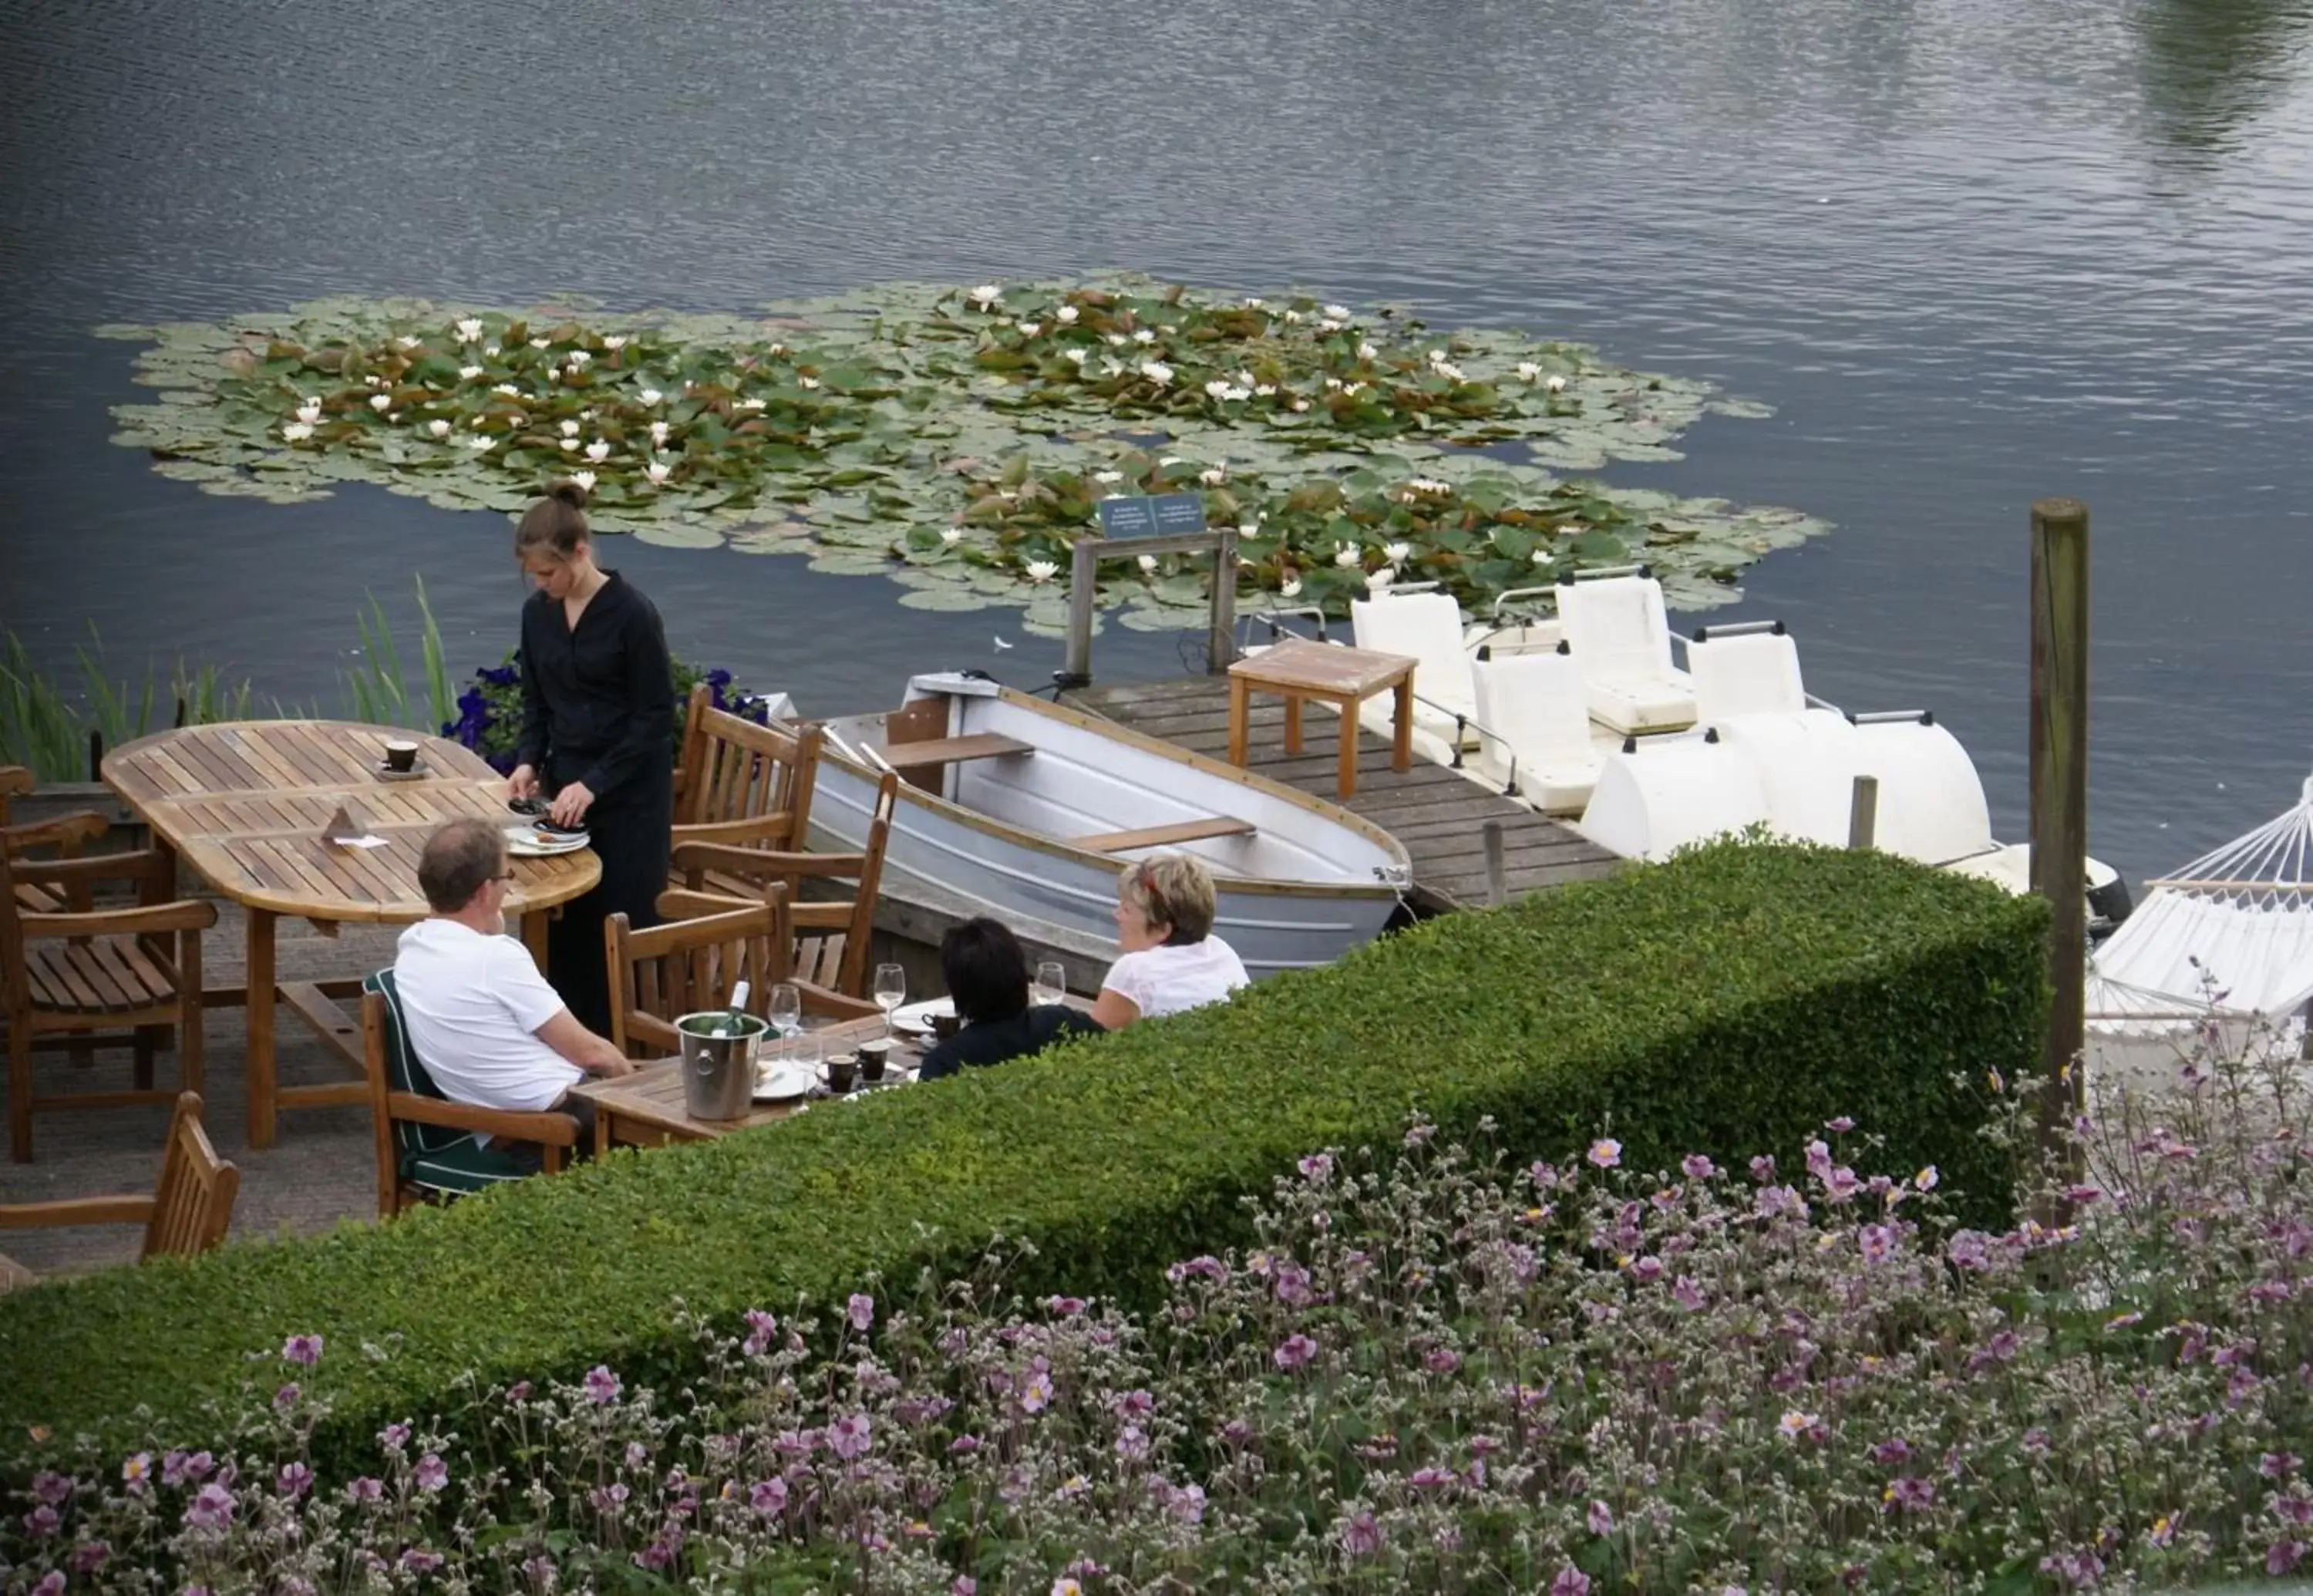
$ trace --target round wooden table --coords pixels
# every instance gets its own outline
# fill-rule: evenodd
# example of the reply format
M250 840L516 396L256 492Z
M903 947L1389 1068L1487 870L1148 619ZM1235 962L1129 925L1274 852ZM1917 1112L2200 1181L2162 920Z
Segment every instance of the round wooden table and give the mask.
M287 720L228 723L182 728L128 743L105 755L101 774L163 846L171 850L218 893L247 910L246 987L205 991L207 1005L247 1004L250 1143L257 1149L273 1145L279 1109L366 1102L358 1027L335 1001L359 993L359 977L280 985L276 977L276 924L281 915L303 916L328 935L341 922L409 924L431 913L417 882L417 863L425 841L444 821L470 815L513 824L499 777L479 755L446 737L419 736L422 779L388 780L382 772L385 741L414 736L409 730L351 722ZM507 912L522 916L523 939L542 966L547 911L591 889L601 878L601 864L590 849L548 859L516 859ZM352 1083L279 1089L275 1071L276 1002L286 1002L355 1067ZM326 839L341 807L361 834L382 840L375 847L341 846Z

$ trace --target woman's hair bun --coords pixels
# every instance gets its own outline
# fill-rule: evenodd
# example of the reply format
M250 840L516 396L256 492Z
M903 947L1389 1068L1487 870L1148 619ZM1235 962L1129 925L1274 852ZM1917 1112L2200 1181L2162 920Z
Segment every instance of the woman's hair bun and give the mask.
M562 479L550 483L547 489L547 496L576 509L583 510L586 507L589 496L587 489L582 484L571 479Z

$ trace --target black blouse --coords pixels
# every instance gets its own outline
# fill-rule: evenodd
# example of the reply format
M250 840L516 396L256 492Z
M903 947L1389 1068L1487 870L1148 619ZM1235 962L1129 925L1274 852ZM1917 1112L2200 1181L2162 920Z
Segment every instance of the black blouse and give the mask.
M583 781L598 802L635 796L672 780L673 721L672 665L660 617L651 602L613 571L605 571L607 581L584 608L575 630L567 624L562 603L538 591L523 604L519 657L524 712L517 759L537 770L550 791L559 780Z

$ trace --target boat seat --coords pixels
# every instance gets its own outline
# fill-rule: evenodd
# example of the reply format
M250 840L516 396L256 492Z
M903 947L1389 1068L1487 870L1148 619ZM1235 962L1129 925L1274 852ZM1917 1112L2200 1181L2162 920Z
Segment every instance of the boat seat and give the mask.
M1649 576L1633 575L1561 583L1557 600L1562 630L1584 682L1589 716L1614 730L1629 734L1680 729L1695 722L1693 679L1673 666L1669 631L1660 584Z
M1476 719L1476 701L1460 606L1451 595L1443 593L1385 594L1350 604L1354 646L1361 649L1416 658L1414 720L1417 732L1427 732L1451 748L1456 736L1456 715ZM1364 708L1378 715L1378 724L1367 724L1380 736L1391 736L1393 706L1378 697ZM1473 725L1462 727L1462 746L1476 747L1479 736Z
M1070 845L1098 853L1116 853L1187 842L1227 836L1253 834L1257 828L1250 822L1228 816L1212 816L1136 830L1092 834L1069 839Z
M1739 714L1804 712L1807 706L1795 642L1776 622L1775 630L1713 636L1709 628L1702 629L1688 650L1697 720L1706 726Z
M1569 653L1552 652L1473 662L1473 669L1479 718L1512 763L1520 796L1536 808L1549 814L1579 815L1589 802L1605 759L1591 738L1584 688L1574 661Z
M899 771L988 758L1033 754L1034 745L1000 734L984 733L960 736L941 737L890 745L875 750L890 768Z

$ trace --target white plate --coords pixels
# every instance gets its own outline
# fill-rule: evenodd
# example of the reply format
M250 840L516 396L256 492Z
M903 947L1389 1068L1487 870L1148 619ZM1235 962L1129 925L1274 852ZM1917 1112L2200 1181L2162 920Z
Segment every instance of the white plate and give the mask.
M790 1101L805 1096L817 1082L817 1071L801 1062L781 1059L761 1065L752 1095L753 1102L763 1103Z
M532 825L510 825L505 828L509 852L520 857L552 857L578 851L589 846L590 837L585 833L551 837L539 832Z
M953 1016L954 1012L951 998L943 997L902 1006L893 1012L891 1018L893 1029L920 1036L931 1035L934 1017Z

